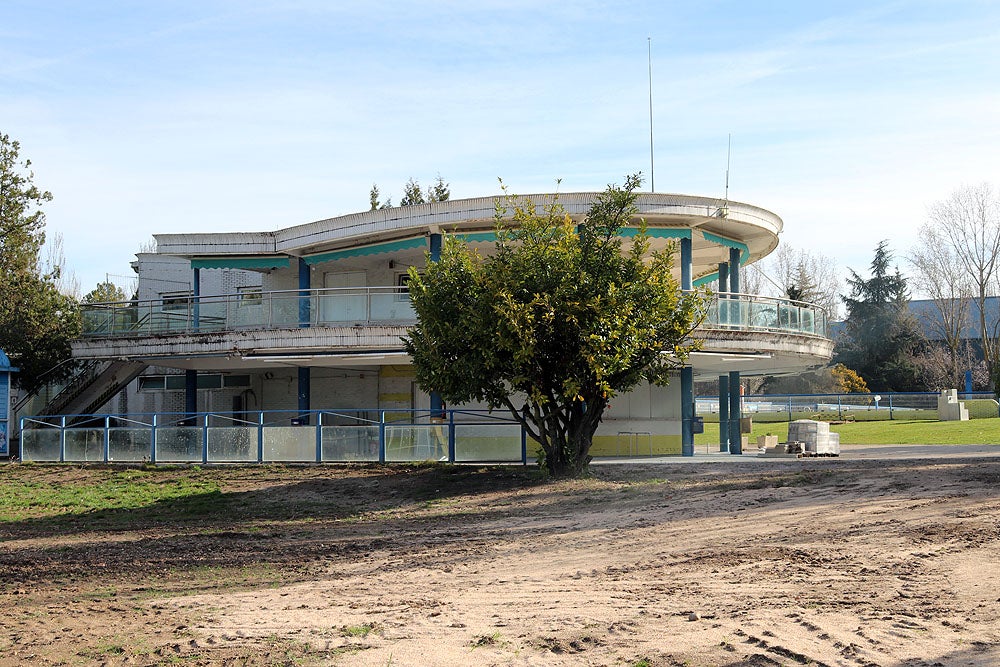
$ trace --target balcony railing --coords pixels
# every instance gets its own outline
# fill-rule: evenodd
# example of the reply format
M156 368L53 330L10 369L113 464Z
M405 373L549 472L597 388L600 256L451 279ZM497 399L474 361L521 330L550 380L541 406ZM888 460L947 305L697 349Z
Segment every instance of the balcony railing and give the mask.
M718 293L713 296L702 328L716 328L749 331L768 331L812 335L829 338L828 316L823 309L813 304L790 300L756 295L729 293Z
M416 317L405 290L397 287L367 287L242 293L222 296L205 296L183 300L176 299L83 305L83 338L139 337L175 333L210 333L235 330L384 324L404 326L415 323ZM827 316L824 310L811 304L763 296L730 293L712 295L702 328L793 333L829 337Z
M260 292L249 292L218 296L208 296L86 305L82 307L83 337L136 337L174 333L202 333L249 329L272 329L330 325L337 326L360 324L412 324L416 319L406 290L396 287L368 287Z

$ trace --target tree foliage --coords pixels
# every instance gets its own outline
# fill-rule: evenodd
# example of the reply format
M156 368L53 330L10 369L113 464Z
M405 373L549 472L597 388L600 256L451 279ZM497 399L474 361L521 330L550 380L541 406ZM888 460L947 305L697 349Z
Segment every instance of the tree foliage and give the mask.
M918 369L912 360L924 342L923 336L913 316L909 314L907 282L897 269L893 273L888 269L893 257L885 240L877 245L871 267L871 277L866 279L852 270L847 281L851 289L851 295L842 297L848 310L844 334L837 342L835 360L858 372L872 391L913 391L921 388Z
M80 331L76 300L60 292L55 271L44 273L39 259L40 251L45 239L44 228L45 216L40 207L53 196L34 185L29 160L20 160L20 144L5 134L0 134L0 346L20 370L14 381L31 392L43 381L42 375L70 357L70 340ZM58 372L45 379L57 379Z
M556 200L538 210L533 202L508 196L497 201L495 254L483 258L454 237L446 236L439 262L429 262L423 274L410 269L410 295L419 320L404 341L416 367L417 380L423 390L439 392L447 402L457 404L476 402L507 409L542 447L546 468L556 476L580 474L588 463L592 438L610 398L630 390L643 380L663 384L696 345L688 337L704 315L703 293L683 293L672 273L672 250L652 253L643 228L626 248L618 234L636 212L634 204L641 178L630 176L623 187L611 186L597 197L584 221L577 225Z
M83 303L88 304L122 302L126 301L127 297L124 290L108 280L100 283L92 290L83 297Z
M426 203L447 201L450 197L449 184L445 182L439 173L433 185L429 186L425 193L421 188L417 180L411 177L404 186L404 194L400 202L400 206L408 206ZM370 194L370 210L383 209L393 207L391 197L385 201L381 201L381 194L377 184L373 184Z

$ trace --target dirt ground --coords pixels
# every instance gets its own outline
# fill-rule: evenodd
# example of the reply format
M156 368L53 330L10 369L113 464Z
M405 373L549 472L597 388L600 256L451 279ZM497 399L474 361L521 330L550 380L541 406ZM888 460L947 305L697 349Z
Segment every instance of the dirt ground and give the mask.
M371 467L239 468L163 471L163 476L196 474L219 481L221 492L129 511L109 510L73 518L47 516L0 524L0 665L108 664L275 665L1000 665L1000 457L929 460L786 460L755 462L596 465L591 479L547 483L523 468ZM0 467L0 478L84 485L108 469L13 465Z

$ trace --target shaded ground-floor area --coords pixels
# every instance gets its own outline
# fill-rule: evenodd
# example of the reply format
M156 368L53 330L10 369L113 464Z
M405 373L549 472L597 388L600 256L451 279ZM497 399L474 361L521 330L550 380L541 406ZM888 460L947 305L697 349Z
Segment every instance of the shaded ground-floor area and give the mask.
M35 465L0 466L3 518L0 524L0 602L8 615L0 631L0 664L102 664L539 665L994 665L1000 663L1000 571L991 565L1000 559L1000 458L978 450L964 457L768 461L738 457L713 462L683 461L595 466L590 479L547 482L525 467L252 467L132 469ZM133 490L126 503L99 500L115 487ZM160 488L157 501L143 500L137 489ZM95 511L79 511L94 496Z

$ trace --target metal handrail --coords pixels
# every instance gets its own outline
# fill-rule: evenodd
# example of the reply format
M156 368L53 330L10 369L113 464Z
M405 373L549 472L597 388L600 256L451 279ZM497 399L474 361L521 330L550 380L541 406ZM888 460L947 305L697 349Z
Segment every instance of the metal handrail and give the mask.
M417 321L405 287L383 286L377 287L334 288L277 291L192 297L184 302L160 299L84 305L82 309L84 338L109 338L254 329L265 329L385 323L407 326ZM829 338L828 315L822 307L803 302L751 294L719 292L712 295L705 318L698 330L719 329L792 333Z

